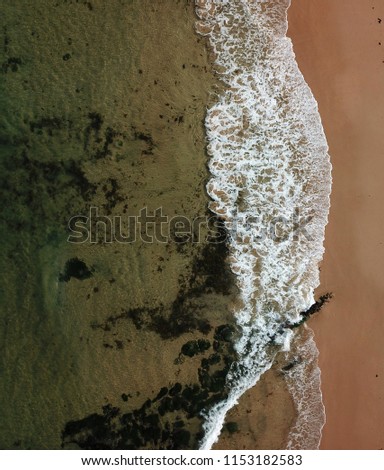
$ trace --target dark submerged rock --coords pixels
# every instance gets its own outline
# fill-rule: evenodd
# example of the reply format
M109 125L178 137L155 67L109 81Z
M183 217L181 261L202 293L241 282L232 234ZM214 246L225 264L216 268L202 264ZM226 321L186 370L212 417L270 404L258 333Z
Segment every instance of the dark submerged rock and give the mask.
M68 282L72 277L79 280L83 280L88 279L93 276L92 272L87 266L84 261L77 258L71 258L65 263L64 273L59 275L59 280L62 282Z
M180 352L186 356L191 357L203 353L211 347L211 343L208 340L200 339L196 341L193 340L189 341L183 345Z
M226 430L231 434L238 432L239 428L237 423L235 422L227 422L224 427L225 427L225 431Z

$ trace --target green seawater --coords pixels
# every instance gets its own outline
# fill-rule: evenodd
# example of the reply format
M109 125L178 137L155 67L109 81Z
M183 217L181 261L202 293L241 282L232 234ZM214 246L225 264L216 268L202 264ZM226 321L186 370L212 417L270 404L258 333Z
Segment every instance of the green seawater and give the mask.
M137 215L143 206L152 211L160 207L167 216L183 215L191 219L207 215L205 138L203 121L208 100L217 85L212 73L204 40L195 34L193 2L186 0L89 0L2 0L0 26L0 123L1 229L0 396L0 447L4 449L109 448L195 448L201 436L201 411L225 396L225 376L232 359L233 319L229 307L237 294L225 260L227 254L225 244L191 243L116 243L68 243L68 222L72 216L87 215L93 206L105 217Z

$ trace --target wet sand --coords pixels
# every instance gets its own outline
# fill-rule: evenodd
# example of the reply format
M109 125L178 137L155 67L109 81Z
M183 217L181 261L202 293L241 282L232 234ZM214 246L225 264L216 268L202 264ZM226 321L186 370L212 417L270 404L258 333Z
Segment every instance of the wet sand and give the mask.
M289 432L295 422L296 414L294 403L288 389L282 370L289 363L281 352L277 357L272 368L263 375L254 387L248 390L240 397L239 404L228 412L223 430L217 443L212 448L216 450L236 450L247 449L260 450L267 449L274 450L285 449Z
M218 397L231 354L225 335L217 340L217 328L234 322L230 306L236 293L225 269L225 251L208 252L205 245L139 243L134 246L103 243L95 245L67 246L67 219L76 213L87 214L90 205L100 207L101 214L116 215L136 213L144 205L152 211L161 205L167 215L184 214L191 218L205 214L208 198L204 191L207 174L203 120L209 94L216 86L203 40L192 33L195 18L191 1L177 3L119 2L114 9L100 2L62 3L24 16L19 8L9 10L4 36L3 66L7 108L4 152L15 152L8 169L16 196L9 193L9 226L18 230L18 239L6 228L3 240L4 264L4 361L7 379L2 382L0 407L4 410L0 431L0 445L5 448L91 447L101 443L90 440L101 430L104 434L101 444L113 447L130 445L136 448L175 446L185 448L197 446L199 424L197 409ZM377 129L383 126L379 105L384 66L379 43L383 26L376 21L384 12L359 5L357 0L340 2L294 0L290 19L300 66L319 101L331 149L335 177L331 223L328 228L321 291L333 291L336 299L310 324L315 328L320 350L328 424L324 431L323 448L383 448L383 413L378 406L384 371L379 369L380 297L379 279L383 254L380 236L380 143ZM216 448L284 448L286 435L294 419L294 409L281 372L286 362L280 356L274 366L228 415L226 427ZM62 280L68 260L79 257L92 271L90 278ZM211 342L210 348L191 357L179 353L186 344L199 339ZM123 442L126 420L140 429ZM25 35L13 26L22 16ZM151 428L161 433L161 438L151 435ZM36 227L29 220L45 220ZM166 47L158 48L159 36ZM170 393L159 397L166 386ZM369 168L363 158L371 159Z
M318 102L329 145L333 168L333 187L330 218L325 241L326 252L321 269L321 286L318 293L333 292L335 297L309 325L314 329L317 344L319 348L323 395L327 416L321 447L325 449L382 449L384 445L384 351L382 347L384 330L382 272L384 261L384 220L382 208L383 194L382 188L384 136L382 131L384 124L384 1L338 0L293 0L289 13L289 35L293 41L298 63Z

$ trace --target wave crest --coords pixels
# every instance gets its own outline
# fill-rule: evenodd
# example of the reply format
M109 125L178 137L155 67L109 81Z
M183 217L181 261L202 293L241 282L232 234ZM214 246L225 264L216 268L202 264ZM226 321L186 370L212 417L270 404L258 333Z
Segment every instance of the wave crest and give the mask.
M231 369L227 379L230 390L228 399L207 411L201 448L210 448L219 435L226 413L246 390L255 384L262 373L270 367L277 352L288 348L293 334L288 326L300 320L300 313L306 311L314 302L314 290L319 284L318 265L323 255L324 233L328 215L331 184L331 167L328 154L328 148L315 99L298 68L290 39L286 37L288 0L273 1L257 0L196 0L196 10L199 20L196 24L196 31L208 37L216 70L224 84L224 90L216 102L207 112L206 127L211 178L206 187L211 199L210 209L222 218L230 236L230 265L237 278L242 307L235 312L241 333L236 345L238 360Z

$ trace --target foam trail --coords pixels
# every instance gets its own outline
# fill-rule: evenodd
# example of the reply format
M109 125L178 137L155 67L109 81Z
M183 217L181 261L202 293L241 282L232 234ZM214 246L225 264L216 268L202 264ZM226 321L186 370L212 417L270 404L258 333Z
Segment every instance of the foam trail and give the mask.
M293 398L297 411L297 418L289 433L288 438L287 449L318 449L321 438L321 432L325 423L325 409L322 401L320 377L320 370L317 364L317 359L319 354L313 336L313 331L306 327L297 334L292 342L290 351L286 355L294 366L285 373L285 379L289 390Z
M270 368L276 353L282 350L288 351L293 334L289 326L301 319L300 312L306 311L314 302L314 290L319 284L318 264L322 258L324 233L328 215L331 174L328 149L315 99L298 68L290 39L286 37L288 0L196 0L196 11L199 19L195 26L199 33L208 37L216 69L226 87L216 102L207 112L206 122L211 178L207 185L207 190L212 199L210 208L223 219L230 236L231 268L236 273L240 296L240 305L235 312L241 334L235 346L239 358L229 372L227 379L229 394L226 400L207 410L201 449L209 449L219 436L227 411L235 405L242 394L256 383L262 373Z

